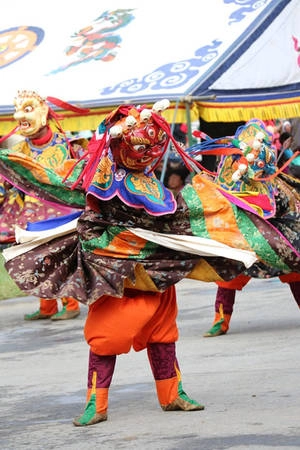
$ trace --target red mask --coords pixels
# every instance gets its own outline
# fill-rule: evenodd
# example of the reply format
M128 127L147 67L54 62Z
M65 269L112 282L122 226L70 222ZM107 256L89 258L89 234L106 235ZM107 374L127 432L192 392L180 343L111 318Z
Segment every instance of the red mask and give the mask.
M141 111L132 108L129 112L128 116L118 120L110 130L110 134L111 140L110 147L113 154L114 161L119 165L131 170L142 171L153 163L158 158L164 153L167 140L167 134L151 119L151 111L147 110Z

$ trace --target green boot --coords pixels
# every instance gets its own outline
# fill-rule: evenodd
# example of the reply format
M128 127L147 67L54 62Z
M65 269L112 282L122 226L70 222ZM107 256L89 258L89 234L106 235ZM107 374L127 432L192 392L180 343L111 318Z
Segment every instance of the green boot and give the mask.
M24 320L31 321L35 320L50 319L51 317L51 315L47 314L43 314L39 311L41 310L39 308L38 310L31 314L25 314L24 316Z
M76 417L73 421L73 424L78 427L87 426L99 423L107 420L107 413L105 412L101 413L97 413L97 389L93 390L91 394L88 402L86 405L84 412L81 416Z
M195 411L204 410L205 406L190 398L184 391L182 385L182 384L181 380L178 384L178 397L170 403L166 405L161 404L161 408L165 411Z
M93 425L107 420L109 386L110 386L114 370L116 359L116 355L109 355L105 356L97 355L90 350L88 376L88 387L86 399L86 405L83 414L77 417L73 420L73 424L78 427Z
M222 304L220 307L220 312L216 312L214 321L212 326L211 329L204 334L203 337L215 337L226 334L229 328L229 323L231 318L231 314L224 314Z
M64 304L62 310L51 316L51 320L54 321L63 320L67 320L75 318L80 314L80 310L72 310L68 311L66 308L68 307L65 305Z
M192 411L203 410L205 407L196 401L190 398L184 391L182 385L181 374L176 356L176 347L174 342L172 343L152 343L147 345L147 354L155 381L158 400L161 407L164 411Z

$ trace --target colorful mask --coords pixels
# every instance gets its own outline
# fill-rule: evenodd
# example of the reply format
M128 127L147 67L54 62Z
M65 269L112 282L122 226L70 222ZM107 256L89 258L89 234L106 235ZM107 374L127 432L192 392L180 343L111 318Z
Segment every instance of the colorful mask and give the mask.
M148 167L156 160L162 156L165 150L167 139L167 134L163 130L158 123L153 120L152 111L146 108L139 110L136 108L130 108L127 115L117 120L109 130L109 134L111 139L110 146L114 161L119 166L135 171L143 171Z
M28 137L35 136L47 123L49 108L45 100L40 97L36 92L32 91L19 91L14 101L15 108L14 119L18 122L19 126L19 131L22 136Z
M244 126L238 128L237 132L232 140L232 144L242 151L242 155L237 155L232 165L232 166L235 171L232 175L232 180L235 182L245 175L249 178L262 178L276 172L276 159L275 154L271 146L271 141L272 137L265 126L263 122L258 119L253 119L245 124Z
M114 110L99 126L95 134L89 143L87 162L81 175L73 186L74 188L83 180L82 186L87 192L87 204L98 211L99 201L108 200L116 196L124 203L134 208L143 208L151 215L160 215L172 213L176 210L176 202L171 192L154 176L154 169L164 154L169 140L174 140L171 135L170 126L160 114L169 106L169 100L161 100L153 105L151 110L144 107L137 107L130 105L123 105ZM189 161L182 149L178 145L178 151Z

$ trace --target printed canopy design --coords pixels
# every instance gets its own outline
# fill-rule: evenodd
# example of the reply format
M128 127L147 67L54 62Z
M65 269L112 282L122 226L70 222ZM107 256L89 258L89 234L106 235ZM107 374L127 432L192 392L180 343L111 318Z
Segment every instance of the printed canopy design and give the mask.
M203 2L189 0L178 6L169 0L164 2L139 0L115 0L96 2L88 0L74 4L53 0L38 8L35 0L24 2L16 0L7 3L0 17L0 42L1 98L0 111L3 127L13 111L13 99L18 89L33 89L45 97L51 96L89 108L106 108L126 102L135 103L145 103L167 98L174 102L180 102L189 98L196 102L200 115L206 120L246 120L255 116L265 118L300 116L300 6L298 0L214 0Z

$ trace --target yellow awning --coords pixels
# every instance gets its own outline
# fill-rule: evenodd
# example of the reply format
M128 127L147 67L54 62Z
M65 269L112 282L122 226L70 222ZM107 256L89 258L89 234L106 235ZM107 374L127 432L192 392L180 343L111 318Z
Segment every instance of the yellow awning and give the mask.
M278 100L259 101L253 102L228 102L224 103L218 102L218 99L212 102L208 102L202 101L197 103L199 113L199 117L208 122L234 122L247 121L256 118L263 120L269 120L281 118L291 118L300 116L300 97L286 98Z
M90 109L89 113L85 115L79 115L70 111L56 111L64 117L60 122L62 128L66 131L74 132L84 130L95 130L98 126L112 110L118 106L108 106L106 107L96 108ZM164 111L163 115L170 124L174 122L177 123L186 123L187 121L186 103L180 103L177 107L175 103L172 102L168 110ZM8 134L17 124L13 117L13 114L7 115L0 116L0 135ZM192 121L198 120L198 108L195 103L191 105L189 109ZM146 105L151 109L154 103Z

